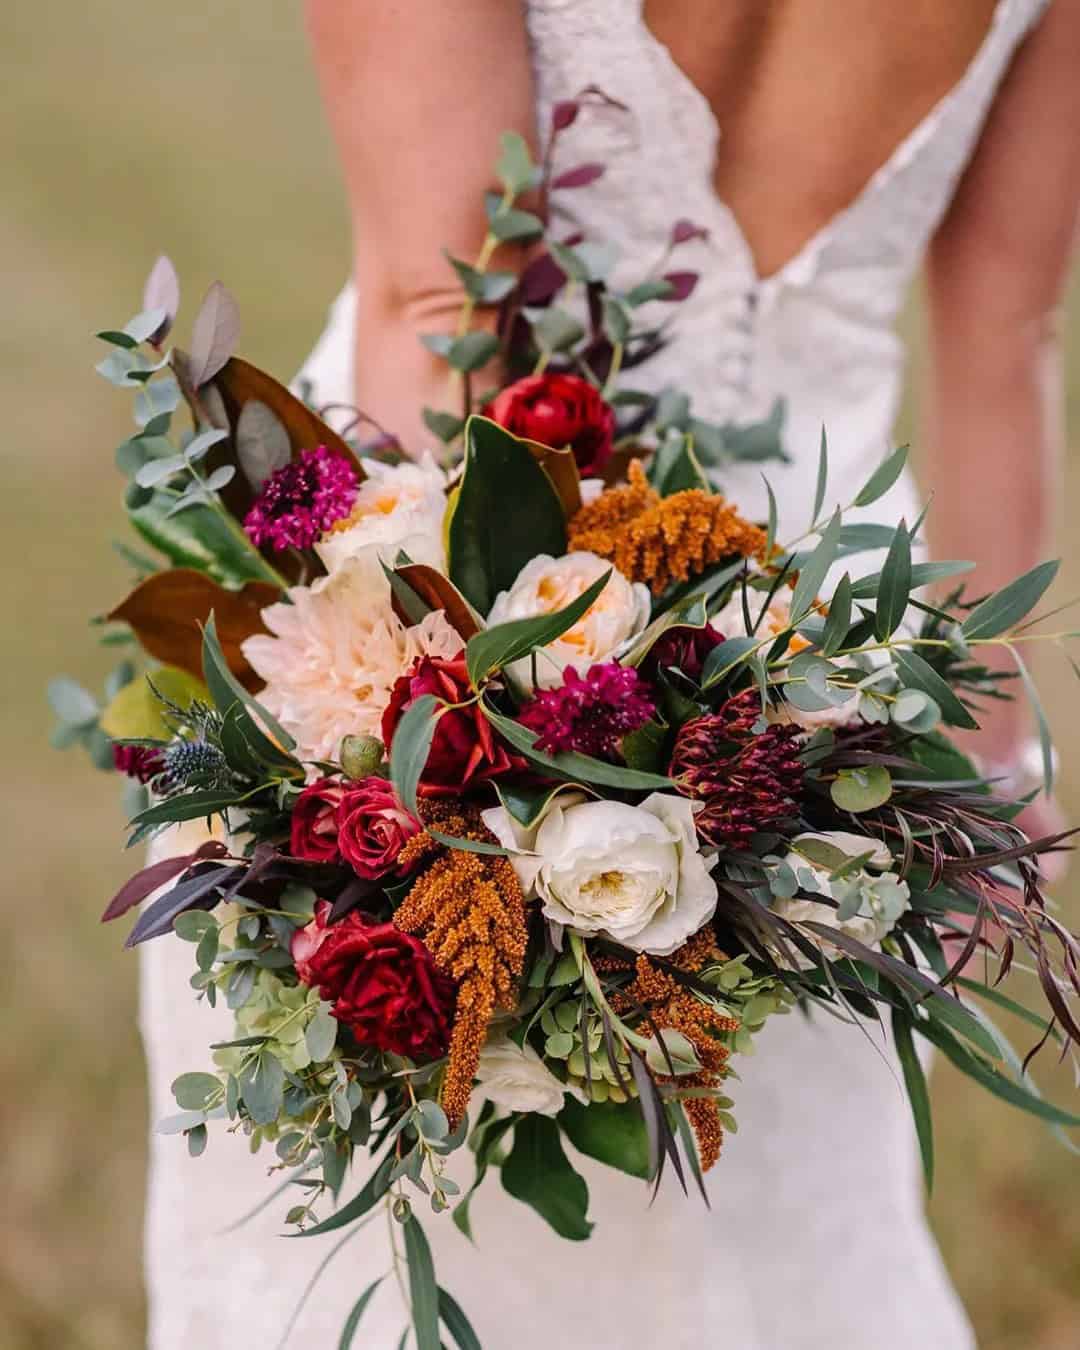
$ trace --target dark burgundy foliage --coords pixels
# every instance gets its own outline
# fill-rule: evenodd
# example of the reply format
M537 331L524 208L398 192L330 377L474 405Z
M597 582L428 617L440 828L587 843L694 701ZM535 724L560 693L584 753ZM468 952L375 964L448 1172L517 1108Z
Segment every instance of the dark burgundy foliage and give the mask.
M691 271L673 271L665 274L663 279L671 285L672 290L666 298L674 303L686 300L693 292L699 279L699 274Z
M604 165L600 163L591 162L580 165L573 169L562 172L551 181L551 189L569 189L587 186L594 182L602 176L605 170Z

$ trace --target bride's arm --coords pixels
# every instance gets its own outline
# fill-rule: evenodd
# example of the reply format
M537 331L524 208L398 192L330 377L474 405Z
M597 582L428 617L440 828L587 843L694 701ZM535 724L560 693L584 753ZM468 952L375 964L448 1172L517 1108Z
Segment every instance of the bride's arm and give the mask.
M996 102L974 158L932 246L928 274L932 359L925 442L930 452L924 483L934 496L930 519L936 556L978 560L971 590L980 594L995 588L1049 556L1060 504L1064 393L1060 311L1080 209L1080 0L1052 0L1046 15L1017 57ZM1029 728L1022 699L989 716L980 749L1006 764Z
M510 0L306 0L307 19L322 88L344 169L354 234L355 279L358 295L354 401L416 453L432 440L419 419L422 405L446 406L446 369L419 344L418 334L452 331L462 297L441 249L471 261L484 238L483 192L490 187L500 132L515 129L533 140L533 93L522 5ZM514 258L498 258L498 267L513 266Z

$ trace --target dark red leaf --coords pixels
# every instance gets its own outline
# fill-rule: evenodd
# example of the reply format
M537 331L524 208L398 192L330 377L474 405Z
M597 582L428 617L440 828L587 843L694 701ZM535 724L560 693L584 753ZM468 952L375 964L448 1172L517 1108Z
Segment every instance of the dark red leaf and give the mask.
M672 291L666 298L675 302L682 301L688 298L695 288L699 279L699 273L688 271L674 271L665 274L663 279L672 285Z
M605 168L602 163L590 162L564 172L555 177L551 184L552 189L566 189L583 187L595 181L604 174Z
M563 130L570 126L576 119L580 110L580 106L577 100L562 100L555 104L552 111L552 125L553 131L558 132Z
M194 852L161 860L147 867L129 879L115 895L102 915L101 922L107 922L122 916L165 883L186 870L198 859L221 858L228 852L220 841L210 840Z
M696 238L703 239L708 238L708 232L705 228L701 227L686 219L677 220L672 228L671 239L672 246L676 246Z

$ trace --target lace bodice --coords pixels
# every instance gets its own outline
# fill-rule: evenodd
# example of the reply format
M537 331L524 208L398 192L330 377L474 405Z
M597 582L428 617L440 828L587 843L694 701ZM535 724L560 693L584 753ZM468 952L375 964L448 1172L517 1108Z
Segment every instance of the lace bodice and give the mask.
M681 246L677 266L700 272L697 289L678 310L674 342L634 373L635 382L653 390L674 382L692 392L698 414L712 420L751 420L765 415L776 396L784 396L788 409L786 445L797 461L813 460L822 424L827 427L834 464L854 473L870 467L887 448L902 383L902 349L893 328L904 294L973 149L993 97L1017 47L1047 0L999 0L989 29L964 75L892 153L853 200L773 275L761 279L737 220L713 190L713 172L720 129L708 103L645 24L640 0L530 0L527 7L538 93L539 126L547 127L552 104L594 83L628 107L626 114L589 104L558 141L558 163L603 160L606 174L587 190L557 194L560 223L619 246L621 268L635 281L664 250L675 215L707 228L708 238ZM725 489L747 509L763 509L759 469L747 465L725 474ZM769 470L783 513L803 476Z

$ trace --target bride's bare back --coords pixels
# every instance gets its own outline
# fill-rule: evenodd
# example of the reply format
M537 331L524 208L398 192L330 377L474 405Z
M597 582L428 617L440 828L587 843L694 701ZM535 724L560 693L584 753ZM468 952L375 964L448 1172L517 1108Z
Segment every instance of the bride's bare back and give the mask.
M956 85L978 52L992 22L997 0L904 0L772 0L644 0L645 23L712 108L720 133L715 175L716 191L735 214L751 247L760 275L775 273L817 231L856 197L868 180L940 99Z

